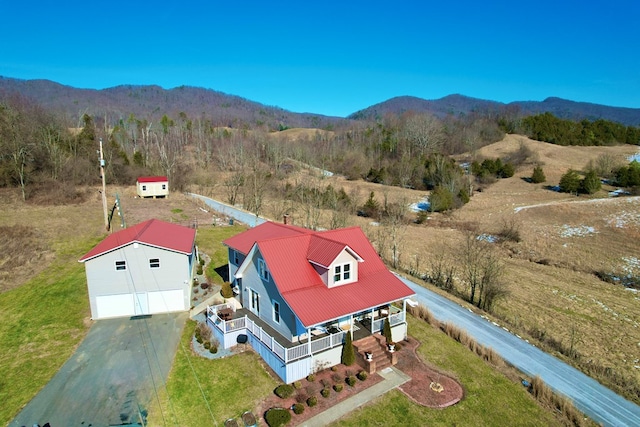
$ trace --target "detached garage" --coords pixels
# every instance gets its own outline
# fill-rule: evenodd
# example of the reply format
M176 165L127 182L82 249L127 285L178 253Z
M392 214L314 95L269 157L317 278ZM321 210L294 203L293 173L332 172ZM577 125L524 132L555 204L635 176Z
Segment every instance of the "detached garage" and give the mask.
M92 319L97 319L174 312L190 310L191 286L194 270L197 260L197 250L195 244L195 229L152 219L110 235L79 260L85 264Z

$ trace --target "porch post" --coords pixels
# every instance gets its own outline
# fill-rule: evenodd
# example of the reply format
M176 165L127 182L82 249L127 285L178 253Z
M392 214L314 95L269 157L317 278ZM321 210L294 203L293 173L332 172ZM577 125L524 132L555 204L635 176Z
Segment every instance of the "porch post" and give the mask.
M371 325L370 327L371 331L370 331L373 336L374 332L374 315L375 309L371 309Z
M312 354L311 339L311 329L309 328L307 328L307 339L308 351L310 355Z

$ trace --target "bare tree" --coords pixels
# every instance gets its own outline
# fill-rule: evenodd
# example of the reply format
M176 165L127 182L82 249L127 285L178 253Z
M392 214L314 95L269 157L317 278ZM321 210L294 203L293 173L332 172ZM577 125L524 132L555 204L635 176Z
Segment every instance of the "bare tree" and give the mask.
M421 156L438 151L444 140L444 136L442 123L434 116L430 114L416 114L408 117L405 121L402 134L406 140L408 140Z
M227 194L227 200L230 205L235 205L243 187L245 182L245 176L241 171L237 171L232 173L224 182Z

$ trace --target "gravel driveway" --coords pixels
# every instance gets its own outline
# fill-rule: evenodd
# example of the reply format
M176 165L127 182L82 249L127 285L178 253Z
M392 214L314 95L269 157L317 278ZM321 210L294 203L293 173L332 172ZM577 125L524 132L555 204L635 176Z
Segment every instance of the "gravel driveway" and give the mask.
M52 427L71 426L105 426L139 422L138 411L145 411L156 398L156 390L163 389L177 349L183 328L188 316L187 312L181 313L103 320L96 321L75 353L52 379L8 426L32 426L49 422Z

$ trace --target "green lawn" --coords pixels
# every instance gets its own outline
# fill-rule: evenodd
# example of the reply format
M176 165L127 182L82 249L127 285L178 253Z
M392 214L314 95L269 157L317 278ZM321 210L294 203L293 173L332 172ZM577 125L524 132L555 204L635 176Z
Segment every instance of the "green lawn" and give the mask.
M247 352L220 359L209 360L194 354L190 347L191 340L196 322L189 321L182 336L181 345L176 355L166 388L160 395L160 403L156 402L149 409L149 426L173 425L188 426L222 425L225 420L232 417L239 417L245 410L254 410L261 399L271 394L278 383L265 370L258 355L252 352Z
M49 269L16 289L0 294L0 388L0 425L6 425L17 415L20 410L53 376L71 355L88 331L88 325L84 323L84 319L90 317L84 265L76 260L96 244L100 239L82 242L70 240L56 245L56 257Z
M198 245L199 251L204 253L211 257L211 261L207 266L205 273L207 277L215 283L219 284L223 284L223 278L214 270L220 267L225 266L228 262L228 251L227 247L221 244L222 241L246 230L244 226L235 225L233 226L211 226L198 228L196 240Z
M465 389L465 397L461 402L451 407L440 410L425 408L415 404L399 391L393 391L378 399L372 404L359 409L334 425L347 426L427 425L432 426L495 426L499 425L522 426L538 426L563 425L548 412L541 408L521 385L513 382L492 368L465 347L424 322L409 316L409 333L423 344L417 350L424 360L448 372L453 372Z

